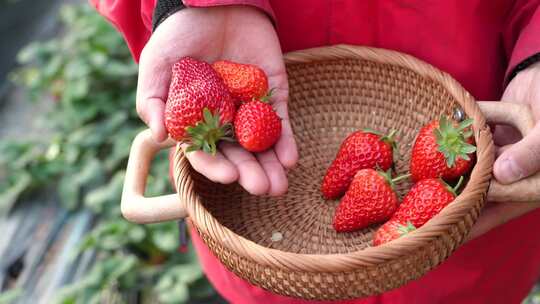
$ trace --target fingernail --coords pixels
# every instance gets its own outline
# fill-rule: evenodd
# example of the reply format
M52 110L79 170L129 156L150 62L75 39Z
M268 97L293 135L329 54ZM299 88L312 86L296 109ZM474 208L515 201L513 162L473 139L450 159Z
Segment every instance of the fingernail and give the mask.
M514 182L523 178L524 174L520 167L517 164L512 158L506 158L500 163L499 168L500 175L499 178L501 182L510 183Z

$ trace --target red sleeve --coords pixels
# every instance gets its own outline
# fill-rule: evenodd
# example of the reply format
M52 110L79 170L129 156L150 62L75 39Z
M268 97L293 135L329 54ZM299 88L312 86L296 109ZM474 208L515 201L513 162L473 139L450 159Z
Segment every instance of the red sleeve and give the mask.
M141 51L151 35L152 21L152 15L156 0L143 0L139 1L129 0L90 0L91 4L95 7L97 11L107 19L123 36L136 62L138 62Z
M505 79L507 80L509 75L517 65L529 57L540 52L540 1L522 0L517 2L509 16L507 26L503 34L504 47L509 61L508 68L506 72Z
M260 9L265 12L269 16L270 16L273 21L275 18L273 11L269 2L269 0L183 0L184 5L191 7L206 7L228 5L248 5L256 7Z
M151 34L152 24L152 16L156 0L142 0L138 1L130 0L89 0L99 13L105 17L123 36L136 62L139 61L140 54ZM184 5L194 7L205 7L225 5L250 5L258 8L264 11L273 19L274 15L268 0L184 0Z

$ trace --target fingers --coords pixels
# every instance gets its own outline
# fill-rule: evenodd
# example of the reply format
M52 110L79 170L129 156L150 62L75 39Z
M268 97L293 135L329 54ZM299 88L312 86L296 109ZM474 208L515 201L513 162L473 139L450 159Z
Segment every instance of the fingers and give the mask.
M513 145L501 154L497 159L494 165L494 174L498 181L504 184L511 183L535 173L540 170L540 123L529 134L520 141Z
M499 146L502 146L516 143L518 141L522 138L521 133L515 128L511 126L501 125L497 125L492 129L494 129L493 134L493 139L495 144Z
M165 102L166 102L171 74L171 63L169 62L156 51L152 43L148 43L141 55L139 66L139 75L137 87L137 111L142 120L150 127L154 140L159 142L164 141L167 137L167 133L165 128L164 119Z
M276 93L274 101L274 107L278 115L282 120L282 133L280 138L276 144L274 148L277 156L280 162L283 166L287 168L291 168L295 166L298 160L298 152L296 142L293 133L289 118L288 112L287 101L287 96L281 96L279 90Z
M225 157L221 152L217 152L216 155L211 155L202 151L190 152L185 154L194 169L212 181L224 184L228 184L236 181L239 177L239 173L235 165ZM185 153L188 146L186 143L181 146Z
M150 98L142 102L142 109L139 114L141 118L149 127L152 133L154 140L158 142L161 142L167 139L167 133L164 121L164 117L165 105L164 101L158 98Z
M270 186L269 187L268 194L272 196L277 196L282 195L286 193L288 187L288 183L286 174L284 169L282 165L275 154L274 150L269 150L261 153L258 153L256 156L264 171L269 181Z
M238 172L238 183L251 194L256 195L262 195L267 193L270 188L270 183L266 175L264 170L255 157L249 152L245 150L239 145L225 142L223 142L220 146L222 152L227 158L236 168Z

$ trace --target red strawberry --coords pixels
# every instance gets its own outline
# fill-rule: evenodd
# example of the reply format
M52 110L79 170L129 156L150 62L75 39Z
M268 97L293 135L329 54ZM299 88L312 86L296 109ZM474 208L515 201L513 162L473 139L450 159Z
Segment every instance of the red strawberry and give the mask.
M410 222L403 222L395 219L391 219L391 220L382 225L375 233L373 239L373 245L378 246L398 238L407 234L415 230L415 226Z
M415 227L419 228L441 211L446 206L455 199L457 190L461 185L463 178L460 178L456 186L452 188L439 178L434 178L430 179L425 179L418 182L413 186L404 198L398 209L392 218L402 222L410 221Z
M262 152L273 146L277 141L281 134L281 120L270 104L260 100L254 100L243 104L239 107L234 120L234 125L235 135L240 145L250 152Z
M443 116L440 121L436 120L432 121L421 129L415 141L412 151L410 166L410 170L413 180L417 181L428 178L435 178L440 177L449 181L454 180L466 174L471 168L473 164L476 147L472 145L472 131L468 130L473 120L466 120L458 124L449 121Z
M409 176L403 176L392 179L390 172L378 172L372 169L360 169L356 174L349 188L342 199L337 208L334 218L333 226L337 232L347 232L361 229L373 224L384 221L390 218L397 208L398 204L398 198L393 189L394 183Z
M267 77L263 70L254 65L246 64L242 64L230 61L222 60L212 64L213 67L222 78L227 86L238 107L243 102L248 102L254 99L262 98L268 92L268 82Z
M336 157L328 169L324 177L321 187L321 192L326 199L334 199L339 197L345 193L358 170L367 168L384 170L388 170L393 165L393 152L395 145L393 138L395 131L392 131L388 136L383 136L378 132L370 130L352 132L341 145Z
M189 57L184 57L174 64L172 70L172 77L165 112L165 123L167 130L172 138L178 141L185 140L191 142L190 150L203 150L210 153L215 153L217 142L227 135L227 129L234 118L235 110L234 103L223 81L209 64Z

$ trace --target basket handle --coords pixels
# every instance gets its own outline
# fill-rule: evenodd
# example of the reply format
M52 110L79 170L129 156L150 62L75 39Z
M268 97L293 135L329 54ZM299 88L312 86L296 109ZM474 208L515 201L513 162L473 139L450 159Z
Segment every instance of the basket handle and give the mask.
M174 220L187 217L187 212L184 205L180 202L178 194L172 194L154 197L145 197L144 194L151 161L160 150L172 147L177 143L170 138L162 143L158 143L153 140L150 130L148 129L139 133L133 141L131 148L126 171L121 201L121 212L126 219L132 222L143 224Z
M534 128L535 122L531 109L528 105L506 102L477 102L488 122L493 123L497 123L509 125L516 127L524 137ZM514 183L505 185L500 183L494 178L491 180L489 190L487 196L488 201L499 202L536 202L540 201L540 172Z

